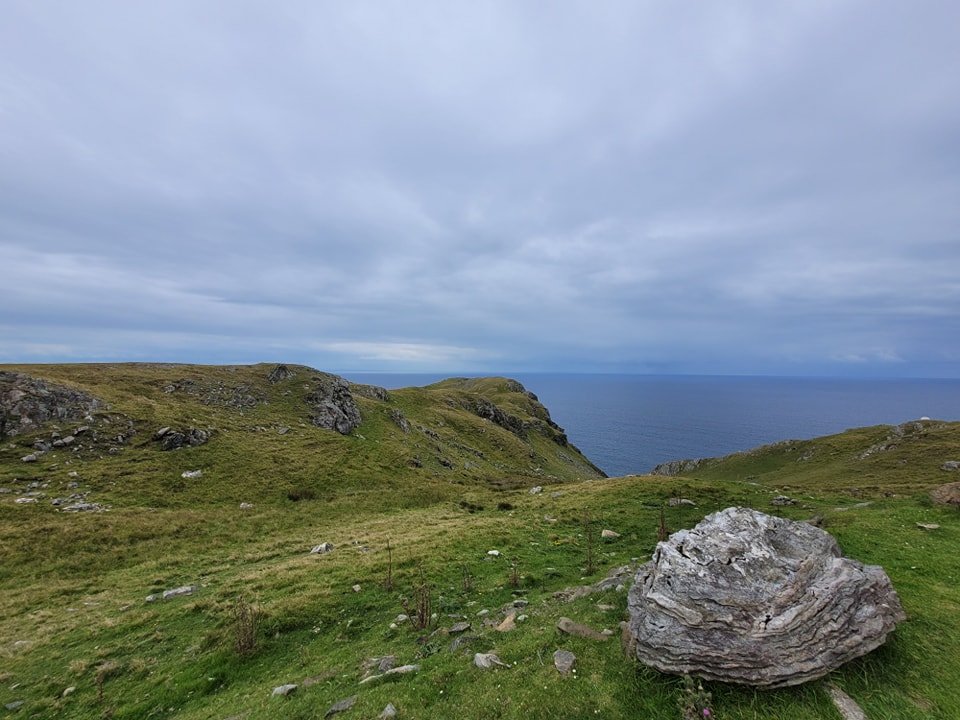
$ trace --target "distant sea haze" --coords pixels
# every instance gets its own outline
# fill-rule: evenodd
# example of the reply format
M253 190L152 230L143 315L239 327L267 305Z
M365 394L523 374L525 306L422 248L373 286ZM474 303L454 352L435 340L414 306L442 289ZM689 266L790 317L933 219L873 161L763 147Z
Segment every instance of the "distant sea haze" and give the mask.
M925 416L942 420L960 420L960 379L846 379L696 376L600 375L578 374L520 374L511 375L539 397L575 445L610 476L647 473L657 464L676 459L720 456L785 439L804 439L840 432L849 428L883 424L896 424ZM345 373L348 379L394 388L432 383L448 375Z

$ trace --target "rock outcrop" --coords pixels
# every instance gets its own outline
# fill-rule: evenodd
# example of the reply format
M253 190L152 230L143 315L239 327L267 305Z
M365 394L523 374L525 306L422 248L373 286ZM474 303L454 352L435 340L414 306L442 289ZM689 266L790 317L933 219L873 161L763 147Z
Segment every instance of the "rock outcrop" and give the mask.
M65 422L82 420L93 412L105 408L105 404L97 398L83 391L43 380L23 373L0 371L0 438L16 435L34 430L46 422L53 421Z
M728 508L708 516L692 530L681 530L657 546L652 560L639 568L627 602L630 618L626 629L629 645L638 660L663 672L695 675L712 680L766 687L795 685L821 677L841 665L880 646L896 625L906 618L898 598L882 568L842 557L835 540L819 528L742 508Z
M960 482L954 482L939 486L930 491L930 496L933 503L951 505L960 507Z
M284 364L279 364L273 368L268 375L268 380L272 385L289 379L295 377L295 373Z
M311 409L311 420L316 426L346 435L361 424L361 417L359 409L351 393L349 384L341 377L325 373L319 373L312 378L313 388L305 398Z
M674 476L698 468L703 461L702 457L697 459L692 459L674 460L656 465L650 472L651 475L666 476Z
M181 429L174 429L169 427L165 427L158 430L154 435L154 440L159 441L161 450L167 451L179 449L183 447L194 447L204 444L209 441L211 435L211 431L192 427Z

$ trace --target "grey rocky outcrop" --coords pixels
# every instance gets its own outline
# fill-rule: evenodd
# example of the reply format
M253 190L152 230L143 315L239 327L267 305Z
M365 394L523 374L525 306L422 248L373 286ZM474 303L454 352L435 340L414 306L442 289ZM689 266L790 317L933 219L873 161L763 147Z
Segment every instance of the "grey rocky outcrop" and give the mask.
M385 402L390 402L390 394L385 388L378 386L366 384L352 383L350 389L352 393L374 400Z
M944 462L941 466L941 470L948 471L960 471L960 461L952 460Z
M273 368L268 375L268 381L273 384L275 384L295 377L295 372L291 370L284 364L279 364Z
M82 420L92 413L106 407L103 401L83 391L30 376L23 373L0 371L0 439L32 431L49 421L65 422Z
M351 393L349 384L341 377L321 372L313 377L313 388L305 398L311 409L311 420L316 426L346 435L361 424L361 417L359 409Z
M651 475L666 476L675 476L698 468L704 462L702 457L697 459L690 459L674 460L656 465L650 472Z
M629 646L636 659L663 672L696 675L707 679L765 687L779 687L799 684L822 676L850 660L879 647L904 616L899 599L883 569L842 557L835 540L819 528L742 508L728 508L708 516L692 530L681 530L657 546L652 560L639 568L628 601L629 621L624 632Z
M175 450L184 447L192 447L202 445L209 441L212 433L208 430L191 427L183 429L174 429L169 427L165 427L158 430L154 435L154 440L159 441L161 449L165 451Z

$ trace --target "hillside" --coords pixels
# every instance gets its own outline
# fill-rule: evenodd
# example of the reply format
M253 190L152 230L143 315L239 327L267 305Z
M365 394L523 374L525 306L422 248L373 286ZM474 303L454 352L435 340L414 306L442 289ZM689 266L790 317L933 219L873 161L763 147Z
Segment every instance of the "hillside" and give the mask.
M391 702L402 718L679 718L680 681L625 661L618 644L560 634L555 627L561 616L615 633L627 601L615 585L569 602L554 593L600 581L608 572L650 557L662 513L669 530L690 527L711 511L737 504L801 520L816 516L850 556L886 567L909 618L884 647L832 674L832 678L863 706L870 718L960 718L960 559L960 518L955 508L931 504L928 489L960 477L942 466L960 458L960 424L933 421L855 430L809 441L787 442L691 466L683 475L604 478L551 421L547 410L518 383L502 378L452 379L424 388L383 391L298 366L215 367L123 364L104 366L3 366L0 373L21 373L70 390L56 401L60 411L34 425L6 413L0 462L0 706L19 702L11 717L118 718L321 718L336 702L357 698L339 717L374 718ZM796 688L765 692L710 683L715 718L838 718L819 682ZM262 614L255 649L237 652L237 614L250 603ZM419 669L365 682L365 661L386 656ZM24 381L0 374L2 407L25 409ZM561 677L551 657L560 648L575 652L577 673ZM472 664L473 652L495 652L507 666L483 671ZM190 586L189 594L148 602L147 597ZM288 697L271 695L283 684L299 685ZM427 627L414 628L417 611L424 611ZM600 529L613 529L620 536L601 540ZM793 504L772 504L782 494Z

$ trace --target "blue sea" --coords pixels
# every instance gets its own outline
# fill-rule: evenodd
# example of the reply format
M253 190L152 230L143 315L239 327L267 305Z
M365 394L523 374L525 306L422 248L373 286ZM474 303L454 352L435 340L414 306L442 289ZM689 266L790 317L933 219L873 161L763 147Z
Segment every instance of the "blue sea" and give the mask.
M870 425L895 424L922 417L960 421L960 379L845 379L705 376L598 375L580 374L513 374L548 407L554 420L565 429L571 441L610 476L645 473L661 462L677 459L720 456L785 439L805 439ZM448 376L444 375L345 373L347 379L393 388L429 384Z

